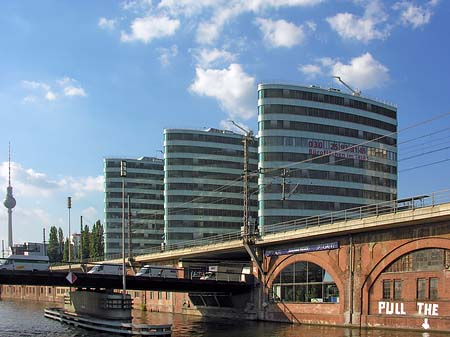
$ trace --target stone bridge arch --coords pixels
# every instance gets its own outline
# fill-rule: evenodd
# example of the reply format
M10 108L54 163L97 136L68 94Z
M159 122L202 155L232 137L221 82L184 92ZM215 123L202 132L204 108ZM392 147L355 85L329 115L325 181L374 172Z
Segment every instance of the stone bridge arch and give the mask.
M388 266L402 256L417 250L431 248L450 249L450 238L429 237L421 238L411 240L396 247L380 259L374 266L364 279L361 289L361 315L369 315L370 297L370 290L381 274Z
M266 285L267 289L271 289L273 283L276 278L283 269L292 264L298 262L310 262L316 264L329 273L336 285L339 291L339 311L343 314L346 300L345 273L339 269L339 267L334 260L323 256L324 252L317 252L315 253L310 253L294 254L286 256L278 256L275 262L268 272Z

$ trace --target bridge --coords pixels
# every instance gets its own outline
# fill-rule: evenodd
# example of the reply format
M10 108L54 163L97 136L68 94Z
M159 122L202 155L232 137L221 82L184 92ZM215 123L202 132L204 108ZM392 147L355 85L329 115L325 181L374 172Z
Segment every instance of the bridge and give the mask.
M240 261L250 264L255 280L253 287L241 284L236 289L228 302L229 308L213 307L206 297L190 296L198 290L207 292L222 291L227 284L215 283L215 288L205 288L205 280L187 281L176 281L185 284L183 288L159 280L152 280L145 289L181 291L163 304L146 291L134 299L135 303L145 305L148 310L170 310L174 312L229 317L249 317L253 319L322 324L334 324L356 326L384 326L422 329L422 325L441 330L450 330L450 289L447 284L450 279L450 190L444 191L291 221L261 228L261 233L252 233L251 240L243 240L240 231L189 242L170 244L163 250L156 248L134 257L135 263L177 266L186 269L200 265L208 266L209 261ZM127 276L127 282L130 287L143 290L140 285L133 284L133 276ZM67 275L67 266L52 267L53 272L61 271L63 276ZM118 258L98 263L121 263L122 259ZM111 284L120 289L119 284L111 279ZM78 266L72 265L72 270Z
M76 280L71 284L67 278L68 272L44 271L6 271L4 270L0 272L0 284L9 285L50 286L63 287L86 288L98 289L102 288L113 289L122 289L122 275L94 274L75 272ZM198 292L196 293L219 292L233 294L237 294L250 291L251 285L244 282L207 280L176 278L146 277L140 276L126 276L126 285L128 290L148 290L180 292Z

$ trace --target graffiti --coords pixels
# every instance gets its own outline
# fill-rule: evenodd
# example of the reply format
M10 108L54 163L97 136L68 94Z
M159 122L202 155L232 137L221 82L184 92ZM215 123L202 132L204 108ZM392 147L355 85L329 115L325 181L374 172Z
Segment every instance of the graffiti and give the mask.
M419 315L432 316L439 316L438 311L438 304L432 304L422 303L418 302L417 305L418 313Z
M378 301L378 314L393 315L406 315L407 313L405 309L404 303L399 302ZM435 303L427 303L417 302L417 309L415 314L425 316L439 316L438 309L439 309L439 305ZM428 319L424 324L427 325L428 323Z
M383 302L382 300L382 302L378 302L378 313L380 314L393 315L393 314L398 315L406 315L406 313L404 309L404 303Z

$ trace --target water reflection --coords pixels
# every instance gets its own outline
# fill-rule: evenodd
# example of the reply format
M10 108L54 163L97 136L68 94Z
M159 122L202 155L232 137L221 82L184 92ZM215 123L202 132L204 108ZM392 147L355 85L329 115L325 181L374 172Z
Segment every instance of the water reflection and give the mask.
M210 319L194 316L150 312L134 311L135 320L150 324L173 324L173 332L172 337L321 337L325 336L340 337L450 337L450 333L427 332L400 330L353 329L337 327L298 325L264 322L241 321L233 319ZM16 301L0 301L0 337L7 337L106 337L114 335L95 332L69 326L43 317L43 308L56 305L52 303L24 302Z

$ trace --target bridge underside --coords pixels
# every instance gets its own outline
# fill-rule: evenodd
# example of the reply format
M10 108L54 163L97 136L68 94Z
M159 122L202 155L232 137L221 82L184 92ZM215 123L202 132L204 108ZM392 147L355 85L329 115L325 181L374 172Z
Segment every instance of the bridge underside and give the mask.
M76 279L74 283L70 284L66 278L69 273L66 272L28 271L0 271L0 284L10 285L49 286L84 288L91 288L122 289L122 275L106 275L79 273L75 273ZM242 282L206 280L195 280L171 278L126 276L126 288L129 290L148 290L161 291L184 292L197 292L201 293L216 292L235 294L245 293L251 291L251 286Z

